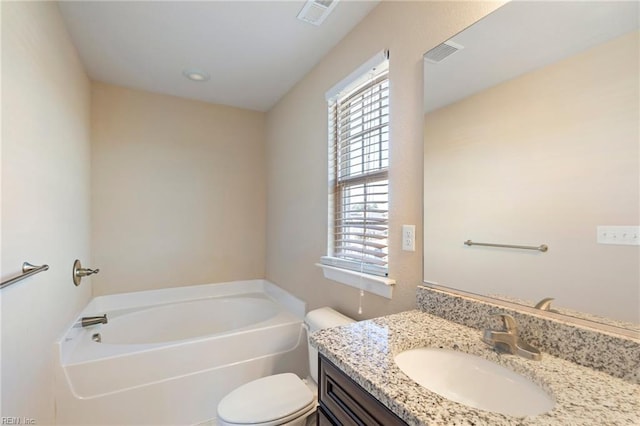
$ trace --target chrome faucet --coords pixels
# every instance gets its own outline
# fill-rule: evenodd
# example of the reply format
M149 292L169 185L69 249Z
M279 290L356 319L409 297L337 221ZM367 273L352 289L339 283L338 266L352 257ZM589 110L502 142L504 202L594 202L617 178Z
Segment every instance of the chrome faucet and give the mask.
M83 327L87 327L100 324L107 324L108 322L107 315L105 314L101 316L96 316L82 317L81 320L81 326Z
M541 300L534 306L534 308L546 311L553 312L557 312L556 310L551 308L551 302L556 299L548 297Z
M540 360L542 355L538 349L528 344L521 339L518 334L516 321L513 317L507 314L495 314L491 317L499 317L502 321L503 328L499 330L495 330L490 327L484 330L483 341L493 347L496 351L509 353L533 360Z

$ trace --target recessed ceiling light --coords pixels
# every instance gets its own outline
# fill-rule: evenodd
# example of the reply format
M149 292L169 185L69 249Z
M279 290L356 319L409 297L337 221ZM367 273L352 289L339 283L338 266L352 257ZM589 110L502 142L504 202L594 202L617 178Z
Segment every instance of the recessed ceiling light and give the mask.
M210 75L206 72L201 70L195 69L185 69L182 73L184 76L190 80L197 82L202 82L206 81L210 79Z

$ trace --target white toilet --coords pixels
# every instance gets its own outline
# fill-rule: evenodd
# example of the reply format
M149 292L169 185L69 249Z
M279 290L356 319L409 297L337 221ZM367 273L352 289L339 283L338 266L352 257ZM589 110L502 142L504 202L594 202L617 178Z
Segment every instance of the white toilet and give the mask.
M220 402L217 409L217 424L229 426L245 425L258 426L292 426L305 425L307 417L315 412L317 404L317 350L310 345L308 339L309 333L322 329L355 322L353 320L328 307L309 311L304 320L307 332L307 340L309 352L309 364L312 381L304 381L294 374L286 373L269 376L252 381L237 388L224 397Z

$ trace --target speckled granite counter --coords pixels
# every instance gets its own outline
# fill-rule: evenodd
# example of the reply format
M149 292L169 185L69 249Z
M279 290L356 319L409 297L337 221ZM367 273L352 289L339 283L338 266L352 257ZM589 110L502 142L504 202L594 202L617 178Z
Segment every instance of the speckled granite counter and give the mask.
M530 361L511 355L497 354L481 341L480 331L416 310L320 331L311 335L312 345L375 397L410 425L640 425L640 386L544 353L542 361ZM512 417L471 408L446 399L422 387L406 376L395 364L393 356L403 350L423 346L450 348L481 356L511 369L531 379L552 395L556 402L554 409L547 413L530 417Z
M508 307L494 301L480 300L476 297L464 296L448 290L417 286L417 308L423 312L469 327L480 330L488 326L491 315L497 313L506 313L512 315L517 323L520 336L527 342L544 352L571 362L600 371L636 384L640 384L640 335L635 334L630 330L626 331L631 335L623 336L620 331L606 330L599 324L580 324L574 319L562 315L558 316L534 309Z

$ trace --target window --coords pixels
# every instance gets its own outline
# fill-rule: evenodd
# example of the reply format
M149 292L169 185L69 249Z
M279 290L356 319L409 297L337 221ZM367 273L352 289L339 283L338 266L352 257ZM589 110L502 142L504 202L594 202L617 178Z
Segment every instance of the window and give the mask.
M384 61L368 69L329 100L329 174L330 186L329 239L328 256L322 259L323 264L349 269L369 274L387 276L388 250L388 220L389 112L389 86L386 55Z

